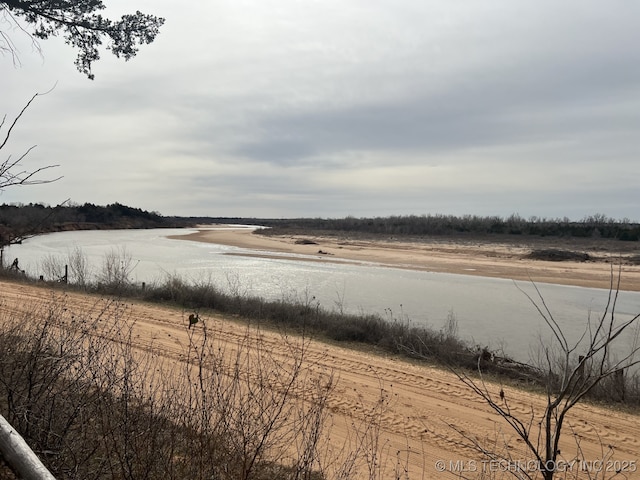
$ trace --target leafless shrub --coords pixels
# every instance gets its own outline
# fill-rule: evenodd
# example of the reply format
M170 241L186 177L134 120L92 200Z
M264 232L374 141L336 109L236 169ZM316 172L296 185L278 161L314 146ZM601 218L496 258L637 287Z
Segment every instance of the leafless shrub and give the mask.
M254 478L256 470L267 461L290 467L296 478L308 478L314 465L315 449L326 402L326 392L332 389L332 377L321 378L314 376L303 366L308 340L298 337L282 336L277 355L261 338L260 331L249 326L233 351L217 340L216 331L210 329L206 320L190 331L185 353L184 372L177 377L184 381L175 387L184 394L182 411L190 412L188 423L195 430L207 433L202 439L224 438L224 444L215 474L217 478L242 479ZM293 455L304 451L301 457Z
M107 252L103 258L101 270L98 273L98 283L105 289L113 293L121 293L131 285L131 275L137 264L124 246L118 248L114 248Z
M40 267L44 280L49 281L58 281L64 276L65 268L65 263L64 258L58 255L51 254L47 254L40 262Z
M480 360L478 358L477 379L458 369L452 369L459 379L484 401L509 427L509 431L521 441L523 446L521 453L528 465L532 462L537 468L527 468L508 473L516 478L552 480L567 475L561 467L569 462L585 460L580 442L580 437L574 434L575 449L570 452L560 449L560 440L565 436L568 415L572 408L584 399L599 386L612 381L616 386L613 390L624 394L625 383L624 374L640 363L637 356L640 351L637 326L640 319L640 313L618 321L616 308L619 292L620 270L616 279L612 271L609 295L603 314L593 321L590 317L581 335L575 343L570 341L548 307L537 286L533 285L536 295L532 296L523 291L541 315L551 335L551 340L541 345L537 360L539 370L546 374L544 381L546 404L544 411L523 413L520 409L513 408L501 388L499 392L485 382ZM490 461L513 463L510 438L502 434L491 441L479 438L455 426L451 425L477 452ZM635 329L635 338L629 349L616 358L611 355L612 348L627 334ZM617 477L621 472L610 472L603 470L591 473L589 478L600 479ZM603 449L601 461L611 460L614 447L601 444Z
M225 275L227 283L227 288L231 296L241 299L246 297L248 294L248 287L242 281L238 272L227 271ZM212 284L211 279L206 283L210 285ZM202 281L197 283L202 284Z
M67 256L70 276L69 281L80 287L82 289L86 289L90 282L91 272L88 259L80 247L76 245L73 249L69 251Z
M184 321L187 340L178 357L172 356L149 339L141 339L136 332L136 321L126 303L101 298L83 309L68 301L67 294L53 293L49 302L0 305L0 408L58 479L246 479L318 480L332 478L352 478L360 468L369 471L369 478L380 478L382 454L377 454L380 420L387 398L372 406L363 426L353 431L353 443L343 447L349 458L338 461L329 448L328 405L335 381L332 372L312 369L307 362L308 338L282 333L275 349L259 330L250 325L234 344L224 340L215 323L200 315L201 321L190 330Z
M102 468L93 465L92 453L100 449L100 440L83 427L87 418L95 418L97 400L113 385L98 371L112 371L106 363L113 347L107 339L118 333L116 323L109 325L104 322L106 316L119 318L122 313L120 307L112 302L99 302L89 311L72 313L67 309L65 295L56 295L51 302L33 305L28 303L22 312L7 314L8 318L2 318L0 337L0 404L7 410L7 419L25 438L53 471L66 478L99 478Z
M459 341L458 330L458 323L457 318L453 310L450 310L447 315L447 318L444 323L440 333L444 342L455 342Z
M66 258L60 255L48 254L40 261L38 268L41 276L45 281L54 282L72 283L82 289L86 289L90 282L90 269L88 260L80 247L76 246L66 254ZM104 279L110 279L113 283L118 281L117 272L115 269L120 259L114 258L117 256L116 252L111 252L105 257L104 264L110 264L103 269L109 273L104 274Z

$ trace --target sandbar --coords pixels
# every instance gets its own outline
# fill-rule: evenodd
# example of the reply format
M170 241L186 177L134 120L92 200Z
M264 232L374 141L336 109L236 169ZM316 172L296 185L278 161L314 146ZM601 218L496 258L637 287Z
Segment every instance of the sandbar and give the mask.
M618 272L620 276L619 290L640 291L640 267L630 261L640 247L621 242L586 242L563 240L548 240L544 243L523 239L449 238L434 237L423 239L363 239L344 236L314 235L262 235L249 228L204 226L197 231L186 235L175 235L170 238L211 243L239 247L238 251L228 254L283 258L300 261L340 262L344 261L398 268L488 277L606 289L618 287ZM579 250L589 255L590 261L555 261L535 260L527 258L533 248L550 247Z

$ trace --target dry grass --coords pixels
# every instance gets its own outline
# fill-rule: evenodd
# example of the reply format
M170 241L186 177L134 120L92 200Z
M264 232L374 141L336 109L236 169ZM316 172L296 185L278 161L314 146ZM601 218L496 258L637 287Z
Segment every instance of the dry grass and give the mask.
M333 373L316 371L306 359L308 338L282 334L277 358L270 346L264 344L260 330L248 325L240 340L230 347L210 320L202 316L194 328L185 327L188 340L178 355L168 355L163 346L138 338L126 302L100 299L82 309L70 305L64 294L53 292L49 301L30 304L26 300L20 310L3 306L0 317L0 410L58 479L269 479L273 478L302 480L354 478L362 468L377 475L383 467L372 453L375 439L368 425L364 431L354 430L356 444L342 449L328 446L327 397L333 393ZM285 364L280 361L283 354L289 359Z

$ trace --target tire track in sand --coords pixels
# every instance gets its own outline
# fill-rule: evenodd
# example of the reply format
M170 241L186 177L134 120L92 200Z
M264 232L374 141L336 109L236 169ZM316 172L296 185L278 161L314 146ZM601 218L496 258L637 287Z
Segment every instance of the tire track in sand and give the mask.
M366 425L376 425L382 454L393 465L402 459L403 466L416 478L448 478L455 478L451 472L437 474L433 466L436 460L454 461L475 458L474 453L449 425L480 438L493 439L498 431L514 437L498 416L451 373L430 367L411 364L398 359L383 357L311 341L306 346L305 360L310 370L318 375L336 374L336 387L329 397L331 436L336 443L354 441L354 431L366 432ZM602 456L600 443L615 445L618 459L640 461L640 417L589 405L577 405L567 420L581 440L586 460L597 460ZM177 362L184 361L185 349L188 342L185 313L178 309L126 301L128 316L135 319L133 341L136 348L148 350ZM45 302L54 295L49 289L1 282L0 310L25 311L38 302ZM239 323L216 317L202 317L214 339L231 352L246 339L247 328ZM526 418L532 410L538 414L544 407L544 397L504 386L505 397L513 410ZM293 352L283 347L283 335L265 330L251 330L251 335L258 336L266 349L284 366L293 363ZM87 312L109 300L99 297L70 293L64 295L68 306L80 312ZM516 460L522 454L522 442L510 441L511 452ZM571 451L572 439L568 428L562 451ZM501 385L486 384L497 395Z

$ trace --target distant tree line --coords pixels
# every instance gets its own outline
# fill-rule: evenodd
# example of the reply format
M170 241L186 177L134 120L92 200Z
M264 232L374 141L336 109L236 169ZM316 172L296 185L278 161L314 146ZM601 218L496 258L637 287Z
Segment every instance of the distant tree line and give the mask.
M465 235L521 235L549 237L597 238L616 239L626 241L638 241L640 237L640 224L632 222L628 219L616 220L601 214L586 217L578 221L573 221L567 218L557 219L534 217L527 219L515 214L508 217L467 215L461 216L432 214L365 218L348 217L337 219L309 218L289 219L226 219L226 223L242 222L259 224L272 227L272 233L296 230L321 230L327 232L354 232L366 234L393 236Z
M266 234L300 233L321 232L326 234L337 233L348 233L391 237L395 236L482 235L490 236L511 235L550 237L615 239L625 241L640 241L640 224L626 218L619 220L600 214L585 217L577 221L568 219L533 217L526 219L516 214L507 217L468 215L459 216L438 214L359 218L352 216L341 218L309 218L275 219L236 217L189 217L163 216L157 212L151 212L117 203L101 206L90 203L65 205L53 207L37 203L24 204L0 204L0 248L36 234L67 230L145 228L193 227L198 224L209 224L213 223L258 225L272 228L260 232Z
M150 212L117 203L104 206L99 206L89 203L78 205L49 206L37 203L27 204L0 204L0 248L18 242L24 239L37 234L57 231L99 229L150 228L157 228L179 226L186 226L175 218L164 217L156 212Z

